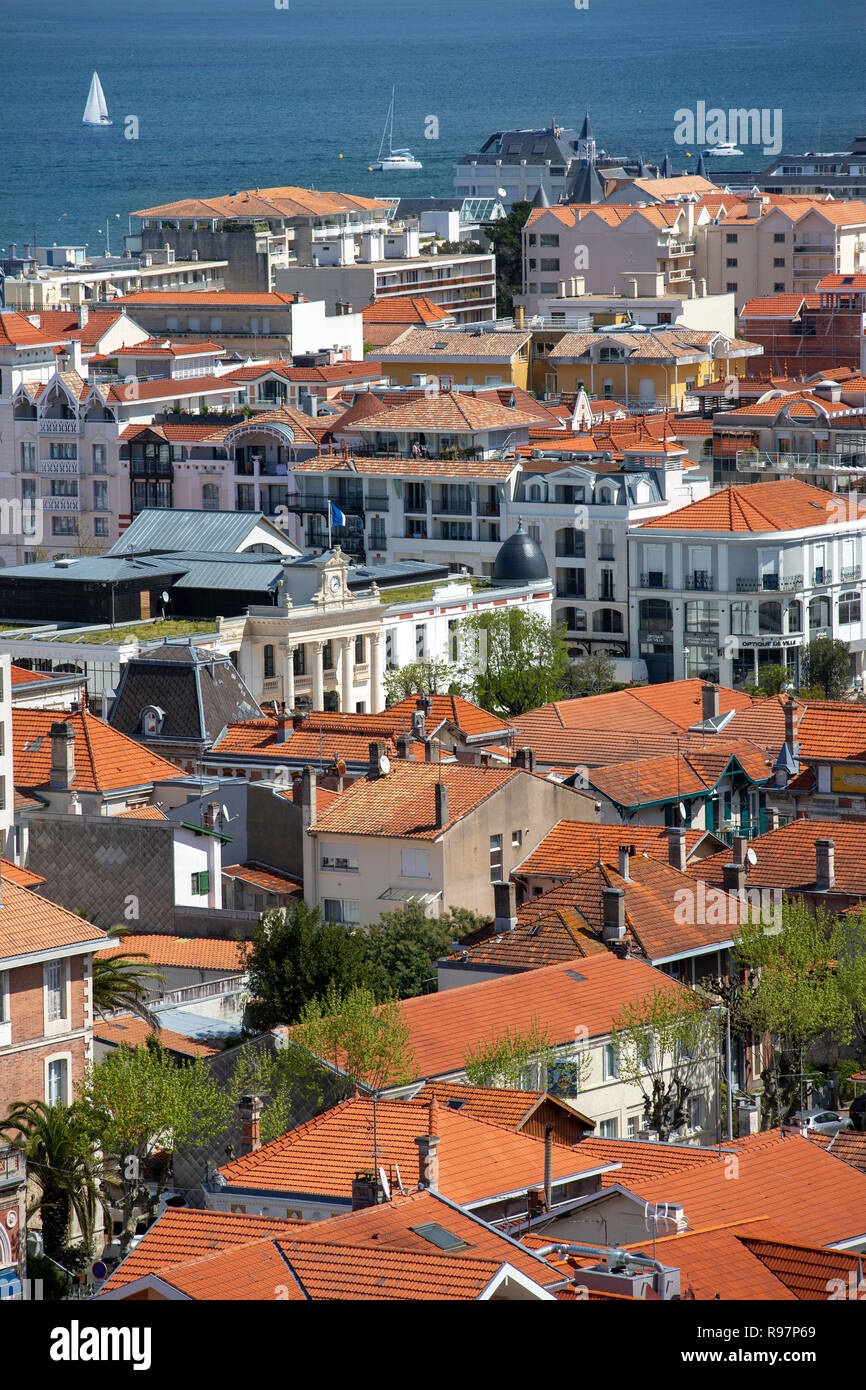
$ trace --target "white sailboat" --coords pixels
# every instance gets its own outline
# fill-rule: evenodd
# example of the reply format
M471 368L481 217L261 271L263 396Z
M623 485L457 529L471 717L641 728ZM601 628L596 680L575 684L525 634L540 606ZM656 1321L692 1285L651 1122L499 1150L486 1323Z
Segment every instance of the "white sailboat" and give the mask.
M98 74L94 71L82 120L84 124L92 126L106 126L112 124L108 111L106 100Z
M370 167L372 171L380 171L389 172L403 170L419 170L423 168L422 163L414 158L411 151L407 149L392 149L392 143L394 110L395 88L392 88L392 95L376 161ZM383 153L387 136L388 153L383 158Z

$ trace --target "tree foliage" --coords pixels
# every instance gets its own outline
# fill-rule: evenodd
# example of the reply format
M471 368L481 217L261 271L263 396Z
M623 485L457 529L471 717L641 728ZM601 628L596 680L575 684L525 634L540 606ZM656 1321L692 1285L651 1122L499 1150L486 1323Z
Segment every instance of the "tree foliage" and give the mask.
M155 1031L159 1030L159 1021L148 1006L149 986L165 982L165 976L149 963L149 958L141 952L127 952L106 958L93 957L92 990L94 1012L102 1016L116 1009L125 1009L143 1020ZM129 929L119 925L108 932L109 938L123 937Z
M546 1087L546 1073L556 1055L548 1027L533 1018L527 1031L522 1033L509 1027L476 1042L467 1051L463 1059L463 1067L468 1080L472 1085L501 1088L528 1089Z
M431 979L435 974L435 962L449 951L452 944L463 936L488 924L490 919L463 909L456 909L440 917L427 917L423 904L413 901L400 909L381 914L378 922L370 926L365 942L369 984L380 999L392 995L401 999L429 992Z
M293 1035L296 1042L312 1055L323 1059L345 1074L375 1091L412 1080L413 1058L409 1028L396 1001L391 1000L378 1004L372 990L356 986L342 994L332 985L322 1000L310 1000L304 1008L301 1020Z
M577 658L572 661L565 680L570 694L578 697L608 692L614 684L615 667L613 660L602 654Z
M342 993L366 981L366 954L363 934L340 924L323 924L318 910L298 901L285 908L263 913L245 950L251 1000L248 1010L249 1025L259 1031L298 1022L307 1001L324 996L331 987Z
M521 290L523 273L522 234L523 228L532 210L532 205L529 201L523 200L514 203L505 218L492 222L485 228L496 258L497 316L506 317L513 313L513 296Z
M546 703L562 698L567 689L569 674L568 650L562 629L551 625L540 615L516 608L502 608L496 611L471 614L460 622L463 682L474 702L487 710L513 717Z
M657 1131L662 1141L687 1124L689 1118L688 1101L714 1057L718 1038L718 1017L695 993L683 988L675 992L659 989L625 1006L615 1020L611 1036L619 1078L642 1091L646 1128Z
M383 682L386 704L390 706L412 695L460 693L458 672L444 660L431 659L412 662L385 672Z
M86 1243L92 1238L100 1206L104 1206L99 1185L99 1165L95 1157L84 1112L78 1105L48 1104L40 1101L14 1103L0 1127L0 1133L26 1154L28 1175L35 1183L38 1190L30 1211L40 1212L45 1255L60 1262L69 1236L71 1216L75 1215Z
M851 677L851 657L846 643L839 639L826 637L813 639L807 646L804 661L804 681L809 684L820 686L826 698L832 700L841 699L849 688Z

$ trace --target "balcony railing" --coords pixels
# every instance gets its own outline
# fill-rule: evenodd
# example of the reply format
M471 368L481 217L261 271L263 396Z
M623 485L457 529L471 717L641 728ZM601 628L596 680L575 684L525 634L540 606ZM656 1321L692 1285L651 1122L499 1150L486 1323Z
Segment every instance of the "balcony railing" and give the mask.
M802 589L803 585L803 575L786 576L768 575L759 576L738 577L736 581L736 592L764 592L787 591Z
M840 452L801 453L762 451L756 455L747 450L736 452L736 470L743 472L760 472L770 470L786 473L832 472L866 467L866 448L861 452L838 453Z
M684 588L688 590L693 590L710 591L714 589L713 576L708 572L700 571L686 574L684 578Z
M640 575L640 583L642 588L667 589L669 586L667 574L659 572L647 572Z
M0 1148L0 1186L8 1184L17 1184L23 1181L26 1173L26 1161L24 1151L3 1145Z
M825 586L833 583L833 573L832 569L822 567L815 569L813 576L813 584L816 586Z
M841 582L845 583L857 580L861 577L861 565L841 569Z
M286 504L287 510L291 512L303 513L308 512L320 513L328 516L330 503L341 511L354 515L362 515L364 510L363 503L359 498L350 499L329 498L322 495L306 494L302 496L290 496Z

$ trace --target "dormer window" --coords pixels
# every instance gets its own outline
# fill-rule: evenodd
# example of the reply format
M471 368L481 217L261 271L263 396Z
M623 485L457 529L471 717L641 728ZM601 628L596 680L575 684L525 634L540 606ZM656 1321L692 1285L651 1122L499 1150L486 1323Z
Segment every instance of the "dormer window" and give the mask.
M140 718L141 734L146 737L153 737L161 735L166 712L157 706L147 706L142 710Z
M613 346L604 346L599 349L599 361L604 362L617 361L622 359L624 355L624 351L621 347Z

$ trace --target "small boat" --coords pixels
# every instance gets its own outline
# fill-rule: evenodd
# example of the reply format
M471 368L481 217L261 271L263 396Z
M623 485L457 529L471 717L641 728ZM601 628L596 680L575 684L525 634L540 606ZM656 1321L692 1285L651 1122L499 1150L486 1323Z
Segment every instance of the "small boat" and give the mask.
M371 171L390 172L404 170L419 170L423 168L422 163L414 158L411 151L407 149L393 149L392 145L395 89L393 89L379 150L376 161L370 167ZM383 155L387 136L388 155Z
M82 120L84 124L92 126L107 126L113 124L109 116L106 100L98 74L94 71Z
M731 143L721 143L712 147L703 152L705 157L743 157L743 151Z

